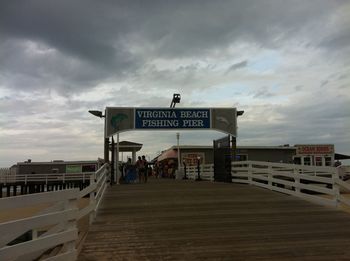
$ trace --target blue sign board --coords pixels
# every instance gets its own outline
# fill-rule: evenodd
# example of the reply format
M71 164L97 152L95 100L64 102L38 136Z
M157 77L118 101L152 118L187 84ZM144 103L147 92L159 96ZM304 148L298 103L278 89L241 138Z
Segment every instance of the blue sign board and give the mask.
M207 130L209 129L221 131L228 134L236 136L237 124L237 113L236 108L162 108L118 107L106 107L105 132L105 137L109 137L116 133L119 133L130 130L160 130L183 129L203 129Z
M135 108L135 129L210 129L211 117L210 113L210 109L174 109L158 108L154 109L150 108Z

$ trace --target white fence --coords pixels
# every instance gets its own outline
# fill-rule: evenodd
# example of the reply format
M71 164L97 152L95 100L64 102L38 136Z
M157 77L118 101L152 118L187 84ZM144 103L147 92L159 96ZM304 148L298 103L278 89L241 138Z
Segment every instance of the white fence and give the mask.
M5 168L0 168L0 183L4 183L3 181L7 180L8 179L12 178L16 176L16 171L15 169Z
M203 164L199 166L200 174L200 179L212 181L214 180L214 165L212 164ZM198 177L198 167L196 166L188 166L186 169L186 174L189 179L197 179Z
M257 186L295 196L323 205L334 206L342 204L350 207L350 200L343 195L350 192L350 184L342 180L349 174L347 167L327 167L307 166L290 164L250 161L232 162L232 182L239 183L243 183ZM200 178L204 180L214 180L213 164L200 165ZM198 175L198 171L197 167L187 167L187 177L191 179L196 179Z
M42 206L40 212L33 214L28 217L19 219L11 220L0 224L0 260L32 260L36 259L55 260L76 260L79 251L85 235L82 231L78 231L77 222L84 218L88 218L90 224L93 221L107 185L107 180L109 172L108 165L104 164L94 175L90 175L90 185L83 190L73 189L27 195L0 199L0 211L3 213L15 210L26 210ZM29 231L33 234L31 240L15 244L12 241ZM80 209L78 207L78 202L86 197L87 204Z
M46 184L50 182L60 182L62 183L74 181L80 181L85 182L85 180L89 180L92 175L93 177L94 173L95 172L87 172L83 173L61 173L39 174L8 174L0 175L0 183L4 184L5 185L9 183L20 183L27 184L33 182L42 182Z

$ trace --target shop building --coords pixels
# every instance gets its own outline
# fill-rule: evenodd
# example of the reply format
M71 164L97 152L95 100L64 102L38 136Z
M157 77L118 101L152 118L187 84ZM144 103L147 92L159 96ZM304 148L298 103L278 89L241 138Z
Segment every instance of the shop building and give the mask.
M30 160L23 162L18 162L15 166L14 164L16 170L16 174L38 174L61 173L75 173L94 172L98 170L99 166L103 163L101 160L87 161L72 161L54 160L50 162L33 162Z
M247 160L258 161L283 163L320 166L334 166L335 162L340 159L344 159L340 156L350 157L345 155L335 153L333 144L300 144L293 146L286 145L276 146L237 146L236 151L236 161L243 161ZM182 145L179 146L180 154L180 160L182 164L191 165L197 164L199 158L202 164L212 164L214 160L213 151L213 146L196 146ZM166 164L170 162L177 166L177 161L178 155L177 150L177 146L173 146L165 151L157 158L157 161Z

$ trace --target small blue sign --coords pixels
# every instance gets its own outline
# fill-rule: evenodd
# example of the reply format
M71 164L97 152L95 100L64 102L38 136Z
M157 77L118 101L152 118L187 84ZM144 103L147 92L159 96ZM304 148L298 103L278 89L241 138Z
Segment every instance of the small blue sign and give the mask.
M141 108L139 109L135 108L135 129L210 129L210 109L165 109L167 108L162 109L158 108L156 109Z

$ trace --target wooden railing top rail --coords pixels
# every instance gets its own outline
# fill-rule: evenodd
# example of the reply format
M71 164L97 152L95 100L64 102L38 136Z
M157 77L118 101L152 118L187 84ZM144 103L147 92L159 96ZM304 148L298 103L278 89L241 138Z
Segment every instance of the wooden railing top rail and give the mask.
M312 172L318 171L321 172L334 172L335 167L325 166L311 166L295 164L279 163L272 162L252 161L235 161L231 163L234 166L238 165L247 164L257 165L275 167L279 168L296 169L294 168Z

